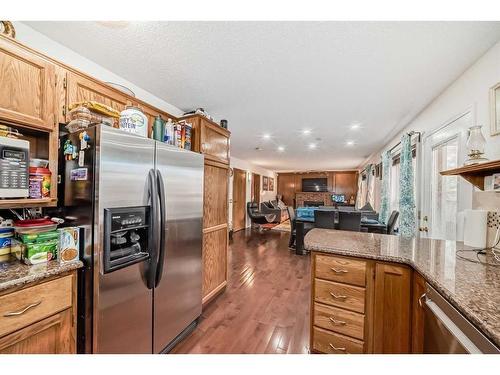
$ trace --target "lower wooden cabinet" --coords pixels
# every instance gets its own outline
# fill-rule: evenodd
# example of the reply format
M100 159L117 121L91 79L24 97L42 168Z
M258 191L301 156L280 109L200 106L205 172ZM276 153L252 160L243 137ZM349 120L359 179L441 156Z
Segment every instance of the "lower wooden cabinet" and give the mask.
M412 269L404 265L312 252L311 335L310 346L311 352L343 354L378 353L411 353L419 344L418 338L412 338L412 330L421 329L423 318L411 312L415 302L412 292Z
M202 291L203 299L203 304L206 304L222 291L225 287L227 282L227 253L228 231L227 226L228 225L208 231L203 234L203 287Z
M0 354L69 354L76 353L72 309L68 309L51 316L4 337L0 338Z
M43 354L76 353L76 270L71 273L29 286L9 293L8 291L0 295L0 353L9 354Z
M420 300L424 293L426 289L425 282L424 278L419 274L417 272L413 272L412 299L411 303L412 309L412 328L411 341L412 353L417 354L423 354L424 325L424 310Z
M374 353L389 354L410 353L410 332L411 310L410 306L411 286L411 280L412 270L405 266L393 264L381 263L377 263L375 267L375 288L373 329L374 347Z

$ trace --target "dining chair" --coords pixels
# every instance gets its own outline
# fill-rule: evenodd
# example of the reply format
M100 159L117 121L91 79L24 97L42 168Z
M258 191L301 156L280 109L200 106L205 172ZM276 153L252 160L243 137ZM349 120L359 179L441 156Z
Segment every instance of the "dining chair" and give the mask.
M289 246L290 248L294 247L294 245L296 238L296 229L295 212L294 208L290 206L287 206L287 210L290 222L291 229L290 230Z
M339 211L339 219L338 228L339 230L354 231L361 231L361 212L343 211Z
M394 234L394 230L397 220L399 216L399 211L393 210L388 220L387 225L387 234Z
M332 229L336 229L335 218L335 211L331 210L315 210L314 213L314 228Z

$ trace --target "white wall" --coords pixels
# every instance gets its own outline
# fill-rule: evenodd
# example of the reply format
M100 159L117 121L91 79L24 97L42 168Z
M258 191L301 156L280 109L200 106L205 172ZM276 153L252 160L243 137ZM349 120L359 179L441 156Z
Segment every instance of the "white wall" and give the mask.
M380 150L370 156L365 162L362 167L369 163L379 163L381 153L398 143L403 132L413 131L429 132L439 127L455 116L473 107L474 116L473 123L483 126L483 133L487 141L485 149L486 156L491 160L500 159L500 136L490 136L490 122L489 89L500 81L500 42L495 45L470 67L455 81L437 97L418 115L408 123L406 127ZM381 194L377 194L378 199Z
M276 173L270 170L258 166L244 160L232 157L230 159L230 168L236 168L247 171L246 186L246 194L245 211L246 209L246 203L250 202L251 196L251 188L253 182L249 174L254 173L261 175L260 190L261 190L260 201L261 202L275 199L277 192L277 182ZM264 191L262 188L262 176L266 176L274 178L274 191ZM233 186L233 179L231 176L229 184L229 218L230 228L232 228L232 208ZM246 227L250 227L251 223L247 215L246 218Z
M183 111L162 99L157 97L136 85L106 69L66 47L49 38L21 22L13 22L16 29L16 39L27 46L78 70L105 82L113 82L127 87L135 93L136 97L148 103L177 117L183 115Z

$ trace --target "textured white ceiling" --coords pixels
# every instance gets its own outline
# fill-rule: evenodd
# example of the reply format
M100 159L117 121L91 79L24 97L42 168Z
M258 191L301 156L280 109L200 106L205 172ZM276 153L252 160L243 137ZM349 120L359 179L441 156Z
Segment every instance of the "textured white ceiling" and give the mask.
M112 26L95 22L26 22L28 25L183 110L203 107L217 119L226 118L232 131L231 148L232 155L274 170L348 169L357 167L366 157L380 148L402 127L500 38L500 22L130 22ZM362 129L351 131L348 126L354 121L362 122ZM305 128L312 129L311 135L303 136L300 131ZM269 141L261 139L264 132L273 135ZM310 142L318 143L315 151L307 148ZM344 146L347 139L355 141L355 146ZM278 145L286 147L284 152L277 152Z

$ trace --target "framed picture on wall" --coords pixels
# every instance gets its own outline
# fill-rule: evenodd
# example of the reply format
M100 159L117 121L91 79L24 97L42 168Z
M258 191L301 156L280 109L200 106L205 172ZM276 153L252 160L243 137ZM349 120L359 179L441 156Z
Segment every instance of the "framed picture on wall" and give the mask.
M269 177L268 180L268 190L270 191L274 191L274 178Z
M267 176L263 176L262 182L263 190L264 191L268 191L269 189L269 178Z
M491 136L500 135L500 82L490 89L490 109L491 133L490 131Z

